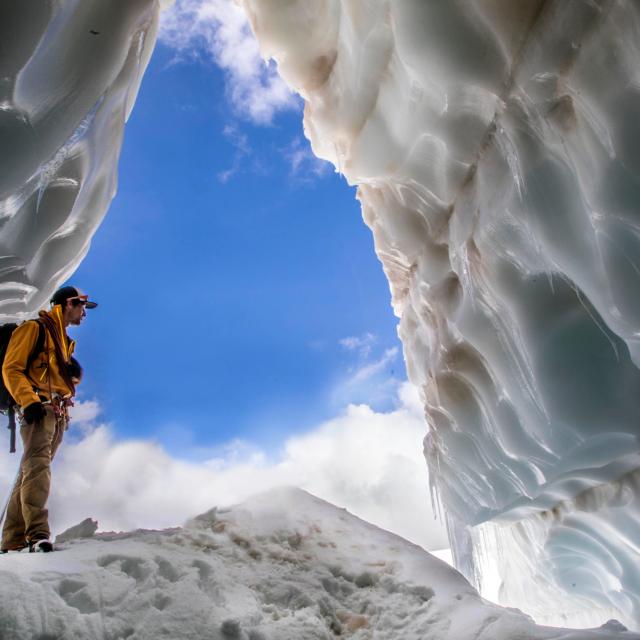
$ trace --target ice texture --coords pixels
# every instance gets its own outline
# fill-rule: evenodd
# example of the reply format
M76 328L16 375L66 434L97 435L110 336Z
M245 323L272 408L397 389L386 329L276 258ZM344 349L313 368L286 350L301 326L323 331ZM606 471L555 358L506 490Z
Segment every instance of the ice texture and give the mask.
M528 616L484 601L458 572L419 547L359 519L348 512L298 489L283 488L262 493L232 508L214 508L190 521L183 529L99 535L88 541L73 540L52 554L10 554L0 558L0 625L3 640L62 637L87 639L128 638L135 640L179 639L308 640L348 637L354 640L395 640L412 638L426 640L640 640L613 620L605 628L581 631L536 626Z
M626 0L452 0L448 1L330 0L242 0L265 57L276 58L280 74L305 99L304 126L316 155L332 162L356 190L390 286L410 379L421 390L428 426L424 449L434 487L448 513L458 566L479 580L488 555L501 570L503 602L529 610L536 600L557 605L537 608L543 620L604 620L613 610L629 625L639 628L640 562L637 482L626 482L639 466L640 386L640 3ZM519 589L517 567L526 567L532 582ZM497 535L507 559L499 563L492 541ZM611 494L604 503L581 496Z
M477 559L482 592L495 601L527 602L526 609L537 620L553 620L555 624L569 624L573 626L587 626L604 617L621 618L620 612L626 612L628 626L636 626L640 615L640 594L630 586L640 583L637 531L640 527L640 471L636 470L618 480L589 489L571 500L560 501L552 510L531 514L513 523L489 522L471 529L474 546L481 551ZM499 593L491 592L496 586L493 579L497 574L503 577ZM598 612L594 615L592 609L595 605Z
M160 4L155 0L23 0L0 4L0 138L3 147L0 156L0 316L21 317L42 307L51 291L72 273L89 248L90 240L105 214L116 189L116 171L125 122L133 106L141 78L154 46Z

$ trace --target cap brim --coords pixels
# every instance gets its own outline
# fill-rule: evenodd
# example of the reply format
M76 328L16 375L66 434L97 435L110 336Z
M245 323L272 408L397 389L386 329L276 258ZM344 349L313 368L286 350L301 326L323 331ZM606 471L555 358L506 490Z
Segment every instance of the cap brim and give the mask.
M95 302L91 301L86 301L84 306L86 307L84 308L91 309L95 308L99 305Z

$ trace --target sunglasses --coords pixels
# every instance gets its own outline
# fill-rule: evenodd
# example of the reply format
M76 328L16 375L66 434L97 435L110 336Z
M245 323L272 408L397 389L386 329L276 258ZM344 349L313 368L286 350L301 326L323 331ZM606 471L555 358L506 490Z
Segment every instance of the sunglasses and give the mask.
M89 309L94 308L98 305L97 304L88 300L88 295L79 295L81 296L71 297L66 300L70 300L73 306L78 306L82 305Z

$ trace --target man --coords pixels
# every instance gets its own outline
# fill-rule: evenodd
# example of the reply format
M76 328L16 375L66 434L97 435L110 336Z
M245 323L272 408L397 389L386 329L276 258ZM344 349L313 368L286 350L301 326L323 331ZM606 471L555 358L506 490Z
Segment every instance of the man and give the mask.
M52 295L50 312L41 311L38 319L25 322L14 330L8 345L2 370L5 385L16 402L20 416L20 432L24 450L17 478L8 503L2 534L1 551L22 550L49 552L53 550L46 506L49 494L51 477L50 466L68 423L68 409L81 376L81 368L72 356L76 344L65 334L68 325L80 325L86 314L86 310L98 306L75 287L65 286ZM32 354L38 343L44 346L40 353Z

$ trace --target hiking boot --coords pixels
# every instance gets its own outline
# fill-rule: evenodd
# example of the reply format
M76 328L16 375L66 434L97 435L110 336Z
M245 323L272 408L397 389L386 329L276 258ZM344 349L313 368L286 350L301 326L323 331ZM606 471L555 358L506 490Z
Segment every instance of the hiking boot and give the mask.
M27 544L24 546L19 548L7 549L0 549L0 554L17 553L19 553L29 548Z
M29 544L29 551L33 553L34 552L53 552L53 543L48 539L40 539Z

